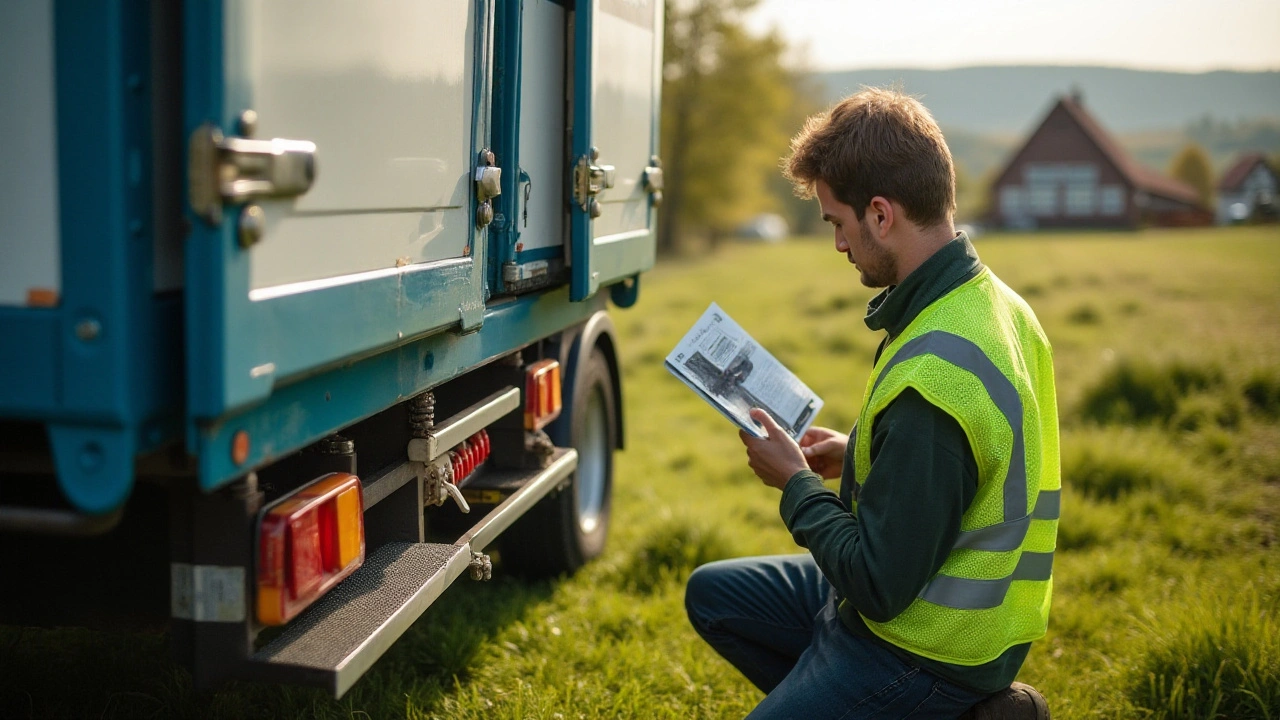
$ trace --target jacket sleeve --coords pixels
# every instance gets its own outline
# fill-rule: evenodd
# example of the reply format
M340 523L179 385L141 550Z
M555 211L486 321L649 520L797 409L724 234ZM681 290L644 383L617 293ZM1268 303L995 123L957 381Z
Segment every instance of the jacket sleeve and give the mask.
M814 472L804 471L789 479L781 499L781 515L797 544L810 550L817 564L840 597L849 600L858 611L875 622L886 622L904 611L944 563L958 535L963 514L977 493L977 470L973 452L958 421L908 387L873 421L870 470L853 514ZM847 452L844 482L852 483L851 447Z

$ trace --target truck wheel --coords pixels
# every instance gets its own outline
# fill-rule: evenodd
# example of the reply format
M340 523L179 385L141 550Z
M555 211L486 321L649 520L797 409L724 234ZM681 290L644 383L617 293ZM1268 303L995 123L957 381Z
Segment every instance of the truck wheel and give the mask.
M610 367L603 353L596 347L582 368L581 392L575 394L569 419L572 445L579 453L578 466L567 487L543 500L506 532L502 546L502 561L515 573L529 577L552 577L574 571L603 552L610 519L614 449L617 445L616 406Z

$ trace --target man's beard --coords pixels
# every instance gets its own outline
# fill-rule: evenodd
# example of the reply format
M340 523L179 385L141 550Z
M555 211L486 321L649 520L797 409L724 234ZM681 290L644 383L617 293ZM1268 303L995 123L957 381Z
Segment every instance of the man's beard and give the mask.
M861 261L856 263L863 274L863 285L874 288L886 287L893 284L897 276L896 257L880 246L875 242L873 234L864 221L859 221L859 232ZM852 261L852 250L849 257Z

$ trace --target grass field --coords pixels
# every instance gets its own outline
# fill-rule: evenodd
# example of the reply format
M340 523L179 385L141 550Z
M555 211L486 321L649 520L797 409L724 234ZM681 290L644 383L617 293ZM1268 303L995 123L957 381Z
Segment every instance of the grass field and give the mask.
M983 260L1034 306L1055 347L1062 426L1064 498L1049 636L1035 645L1020 677L1046 693L1055 717L1280 718L1280 255L1280 228L1125 234L991 236L976 243ZM655 718L742 717L761 696L696 637L683 615L683 578L701 562L731 556L798 551L777 516L778 494L751 476L734 429L663 370L661 360L691 322L715 299L828 402L819 423L846 429L853 423L878 337L861 319L870 292L826 239L724 248L716 257L667 263L644 277L639 305L614 315L624 341L627 450L619 456L612 536L605 556L568 580L530 585L504 578L499 563L494 582L455 584L350 694L336 702L313 691L242 684L205 699L194 695L184 674L167 663L162 636L0 629L0 714L4 716L173 717Z

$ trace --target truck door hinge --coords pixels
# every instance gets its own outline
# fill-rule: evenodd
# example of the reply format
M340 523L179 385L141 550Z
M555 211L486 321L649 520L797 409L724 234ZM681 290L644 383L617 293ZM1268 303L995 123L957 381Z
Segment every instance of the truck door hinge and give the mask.
M296 197L306 193L314 183L316 172L316 145L311 141L283 139L258 140L247 137L226 137L219 128L211 123L204 123L193 132L189 144L189 201L194 213L211 225L219 225L222 220L224 204L241 204L264 198ZM247 136L254 123L241 121L242 128Z

